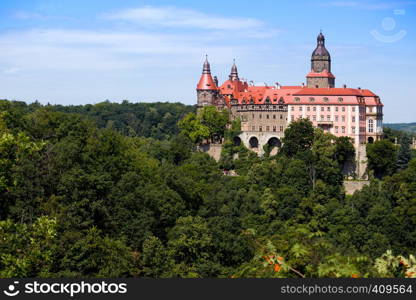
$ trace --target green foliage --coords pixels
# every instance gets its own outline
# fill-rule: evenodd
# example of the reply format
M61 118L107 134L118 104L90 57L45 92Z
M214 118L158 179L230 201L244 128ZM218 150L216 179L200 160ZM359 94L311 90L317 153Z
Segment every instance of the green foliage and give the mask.
M281 152L289 157L293 157L296 153L305 151L311 148L313 141L314 133L314 129L312 123L307 119L301 119L290 123L290 125L285 129L284 136L282 140L283 144Z
M387 140L376 141L376 142L372 144L367 144L367 148L368 168L374 172L374 176L380 179L385 176L393 174L395 170L396 158L396 148L393 143Z
M46 217L40 217L31 225L15 223L12 220L0 221L0 278L23 277L50 277L54 264L54 256L56 249L56 244L57 224L56 220Z
M106 102L95 105L63 107L0 100L0 277L128 277L135 276L165 278L170 277L196 278L209 277L414 277L416 234L416 160L409 160L405 135L399 136L399 153L389 140L368 146L370 167L379 178L351 196L345 196L342 186L342 169L355 155L350 141L313 128L307 120L294 121L287 130L283 148L277 155L259 157L235 139L242 131L239 118L228 124L228 114L208 107L196 116L194 108L176 104L117 104ZM219 163L207 154L195 151L196 143L223 138L224 145ZM228 176L223 175L223 169L236 171ZM389 139L398 134L387 132Z

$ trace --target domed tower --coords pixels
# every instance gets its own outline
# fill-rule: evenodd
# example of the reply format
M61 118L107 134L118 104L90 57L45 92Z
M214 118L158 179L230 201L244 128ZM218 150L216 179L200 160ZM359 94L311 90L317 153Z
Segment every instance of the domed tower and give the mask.
M230 72L229 79L231 81L239 81L238 73L236 64L235 63L235 58L234 60L233 65L231 69L231 74Z
M335 87L335 76L331 72L331 58L329 53L325 46L325 38L321 31L317 38L317 48L313 51L311 61L311 72L307 76L307 86L309 87L318 88Z
M197 104L198 110L204 106L213 105L217 105L218 94L218 90L217 85L211 75L210 65L207 58L206 59L203 66L203 71L200 79L196 89L197 91Z

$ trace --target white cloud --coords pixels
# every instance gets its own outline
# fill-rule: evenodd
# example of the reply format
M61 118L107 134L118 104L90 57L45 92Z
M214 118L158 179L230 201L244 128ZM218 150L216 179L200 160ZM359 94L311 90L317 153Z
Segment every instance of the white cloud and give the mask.
M193 10L176 8L174 7L158 7L146 6L144 7L128 9L110 14L103 15L104 19L115 20L122 20L144 25L170 27L180 27L216 30L239 30L261 28L265 25L263 22L254 18L226 17L211 15Z
M130 33L109 31L105 32L82 30L71 30L39 29L20 32L12 32L0 34L0 50L3 54L0 58L0 66L8 66L7 69L41 70L84 70L88 71L101 70L125 70L143 67L147 68L176 67L190 66L200 62L205 53L209 53L219 63L226 61L231 61L232 57L241 56L249 52L247 46L236 46L232 44L213 43L211 38L185 34L177 35L160 34L141 32Z
M322 2L318 4L321 6L335 7L344 8L349 8L369 10L384 10L402 8L403 6L412 5L416 4L414 1L332 1L328 2Z

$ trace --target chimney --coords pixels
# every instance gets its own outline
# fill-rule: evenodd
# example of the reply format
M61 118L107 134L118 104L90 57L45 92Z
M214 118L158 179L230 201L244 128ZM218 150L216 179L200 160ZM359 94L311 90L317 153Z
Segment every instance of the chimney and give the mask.
M305 87L305 83L303 82L302 84L302 88L304 88Z
M276 89L280 89L281 87L281 86L277 81L275 84Z
M358 87L358 90L361 90L361 87Z
M343 86L344 89L348 87L347 86L345 83Z

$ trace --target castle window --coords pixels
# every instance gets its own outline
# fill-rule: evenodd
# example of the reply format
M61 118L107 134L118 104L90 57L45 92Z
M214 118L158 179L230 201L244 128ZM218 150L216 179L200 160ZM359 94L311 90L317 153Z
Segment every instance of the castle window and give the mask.
M259 126L259 130L261 133L262 129L262 126Z
M310 102L314 102L315 100L315 98L314 97L310 97L309 100Z
M339 118L337 114L335 117L335 121L338 122L339 120Z
M342 107L342 111L345 112L345 107Z
M313 111L316 111L316 107L313 107Z
M345 116L342 116L342 122L345 122Z
M353 126L352 126L351 130L352 128L352 133L356 133L356 128L357 127Z
M374 128L372 127L374 127L374 123L372 119L371 119L369 120L368 121L368 131L369 133L373 133L374 132Z
M321 121L324 121L324 115L321 115L320 118Z
M330 111L330 107L327 107L327 111Z
M339 97L338 100L338 102L341 102L339 103L343 102L343 98L341 97Z
M338 126L335 126L335 133L338 133Z
M280 126L280 130L282 133L283 129L283 126Z
M267 119L269 119L269 115L267 113L266 118Z
M273 132L276 132L276 126L273 126Z
M307 119L310 120L310 115L307 115Z
M252 114L252 119L255 119L255 114Z
M299 106L299 111L302 111L303 109L303 107L301 106Z
M300 98L299 97L295 97L295 102L300 102Z
M310 111L310 107L308 105L307 107L307 111Z
M283 119L283 115L281 113L280 115L280 119L282 120Z
M335 111L338 112L339 108L337 107L335 107Z
M262 114L259 114L259 118L262 119Z
M228 89L231 89L231 85L229 83L227 86Z
M294 106L292 106L291 109L291 111L294 111Z
M355 122L356 120L355 116L352 117L352 122Z
M270 127L268 126L266 126L266 131L270 131Z
M328 102L329 100L329 98L327 97L325 97L323 98L324 102Z
M316 115L313 115L313 121L316 121Z
M342 133L345 133L345 128L346 127L342 126Z
M324 111L324 107L322 105L321 110L322 111Z
M294 115L291 115L291 121L294 121Z
M327 121L330 121L330 115L327 115Z
M273 115L273 119L276 119L276 115Z
M354 107L352 107L352 112L355 112L356 110L356 108Z

